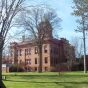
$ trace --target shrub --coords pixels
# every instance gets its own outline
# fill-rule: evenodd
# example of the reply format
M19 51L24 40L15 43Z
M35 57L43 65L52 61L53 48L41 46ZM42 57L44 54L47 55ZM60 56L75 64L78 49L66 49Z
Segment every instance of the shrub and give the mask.
M57 66L57 70L59 74L60 75L64 75L66 71L67 72L69 70L67 65L64 63L59 63Z
M10 72L23 72L24 71L23 68L17 66L19 65L15 64L10 67Z
M57 68L54 67L50 67L50 71L53 72L57 72Z

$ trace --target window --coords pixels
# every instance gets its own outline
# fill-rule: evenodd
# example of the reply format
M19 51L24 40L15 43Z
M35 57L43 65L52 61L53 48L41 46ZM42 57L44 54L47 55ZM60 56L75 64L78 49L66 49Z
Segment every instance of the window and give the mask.
M25 55L28 55L29 54L28 49L25 49Z
M22 56L22 50L19 50L19 55Z
M37 67L35 67L35 71L37 71Z
M48 71L48 67L45 67L45 71Z
M31 47L29 50L29 55L31 55Z
M18 49L16 52L16 56L18 56Z
M35 54L38 54L38 49L39 48L35 47Z
M57 64L57 58L54 58L54 64Z
M13 51L11 51L11 58L13 55Z
M25 63L28 64L28 60L26 58Z
M51 64L53 64L53 58L51 56Z
M65 62L67 62L67 59L65 59Z
M57 62L58 58L56 58L56 65L58 62L58 60Z
M47 53L47 45L45 45L44 48L44 53Z
M58 48L55 49L57 49L56 53L58 54Z
M56 48L54 46L54 54L56 54Z
M26 59L26 64L31 64L31 59Z
M45 63L48 63L48 57L45 57Z
M54 59L54 65L56 62L55 57Z
M31 64L31 59L28 59L28 64Z
M35 64L37 64L37 58L35 58Z
M54 47L54 54L58 54L58 48Z
M59 62L59 58L57 58L57 65Z
M52 45L50 48L50 52L52 53Z

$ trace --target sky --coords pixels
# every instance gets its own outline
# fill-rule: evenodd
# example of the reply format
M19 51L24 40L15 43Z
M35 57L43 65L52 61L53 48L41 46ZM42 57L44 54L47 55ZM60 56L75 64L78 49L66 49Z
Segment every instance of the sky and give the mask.
M78 25L76 22L77 17L76 17L70 14L74 11L73 10L71 6L75 5L73 4L73 0L49 0L51 1L47 0L36 0L38 1L34 0L35 1L31 2L31 4L46 4L50 5L53 9L55 9L58 15L62 20L61 25L62 29L63 30L59 31L58 30L59 38L63 37L69 40L71 40L72 37L77 37L75 36L80 37L82 37L82 34L81 33L77 33L76 34L75 29L77 29L77 25ZM28 1L29 3L29 0Z
M60 17L62 20L61 24L60 22L62 28L63 29L57 32L59 36L59 38L63 38L61 37L65 38L70 41L71 39L77 36L78 37L81 39L82 35L82 33L76 33L75 30L76 29L78 24L76 22L77 17L76 17L70 14L74 11L73 10L71 6L75 5L73 4L73 0L49 0L51 1L47 0L27 0L27 2L25 2L25 5L29 6L27 5L33 5L46 4L50 6L51 8L55 9L56 13L57 11L58 17ZM14 31L13 32L14 34ZM13 39L12 40L13 42Z
M74 11L73 10L71 6L74 6L73 1L74 0L26 0L28 1L24 4L29 5L35 5L42 4L46 4L50 5L53 9L55 9L58 15L58 18L59 16L62 20L61 24L62 30L60 31L58 31L59 38L63 38L62 37L67 39L68 41L69 39L69 43L72 39L72 38L77 37L79 37L82 42L82 33L77 33L76 34L75 29L77 29L78 24L76 22L77 17L76 17L70 14ZM15 38L15 36L13 40L13 38L10 38L10 43L12 40L13 42ZM14 33L15 32L11 30L12 32L10 33ZM16 39L18 40L17 37Z
M78 32L76 32L74 31L78 28L76 27L80 25L75 21L79 18L73 15L70 14L73 12L72 6L74 6L73 0L33 0L35 1L31 3L32 5L37 4L46 4L50 5L53 9L55 9L58 15L58 18L59 16L62 20L61 24L62 30L60 31L58 31L59 38L63 38L62 37L67 39L71 44L73 43L72 39L76 38L74 37L79 38L79 41L80 43L83 42L83 34ZM88 40L86 36L86 49L88 49L87 45L88 47L87 43L87 39ZM88 50L87 51L86 53L88 53ZM29 0L28 1L29 3Z

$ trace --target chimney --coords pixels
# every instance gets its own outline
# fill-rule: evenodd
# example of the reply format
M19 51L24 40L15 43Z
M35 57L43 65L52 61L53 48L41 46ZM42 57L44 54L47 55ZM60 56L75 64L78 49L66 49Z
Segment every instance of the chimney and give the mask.
M25 36L23 34L22 38L22 42L26 41L25 40Z

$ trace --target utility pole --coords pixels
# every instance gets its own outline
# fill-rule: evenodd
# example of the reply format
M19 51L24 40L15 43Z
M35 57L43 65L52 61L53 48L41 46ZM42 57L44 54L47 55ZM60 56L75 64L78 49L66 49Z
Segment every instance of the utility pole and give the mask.
M87 8L85 10L85 5L86 7L88 6L87 1L88 0L84 0L83 4L82 2L83 6L82 19L83 30L82 28L83 32L82 30L83 34L83 42L84 54L84 73L87 73L87 69L86 56L86 42L85 44L86 41L85 34L86 28L88 31L87 27L84 26L87 25L86 22L86 20L88 16L88 12ZM84 5L84 3L85 3L85 4Z
M84 73L87 73L87 69L86 62L86 50L85 37L85 33L84 20L84 15L82 16L83 26L83 30L82 28L83 34L83 44L84 52L83 50L84 54Z
M82 31L78 30L75 31L82 32L83 36L83 49L84 57L83 55L84 59L84 73L87 73L87 69L86 60L86 45L85 40L86 42L85 38L86 40L85 36L85 32L86 30L85 25L85 21L88 14L86 15L87 10L86 12L85 7L85 5L88 5L88 4L84 4L86 3L86 0L82 1L84 0L80 1L81 2L82 10L81 12L82 22L81 21L82 26L81 30Z

